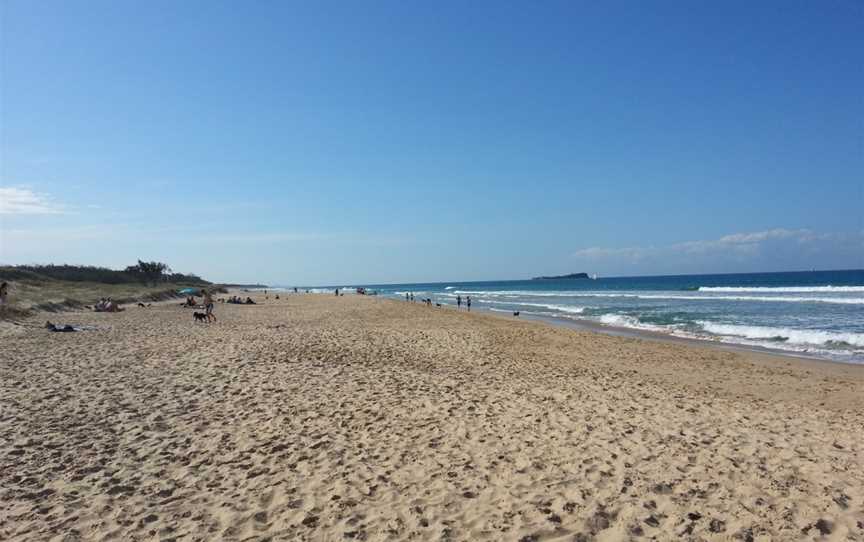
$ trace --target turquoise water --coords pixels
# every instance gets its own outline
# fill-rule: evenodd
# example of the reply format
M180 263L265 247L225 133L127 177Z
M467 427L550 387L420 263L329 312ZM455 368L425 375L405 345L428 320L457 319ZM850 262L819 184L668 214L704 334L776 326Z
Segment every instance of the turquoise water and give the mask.
M658 332L683 337L780 350L853 363L864 363L864 270L804 272L609 278L565 280L536 280L377 285L346 285L342 287L364 286L383 295L404 299L405 292L413 292L416 298L430 298L437 303L455 305L457 296L472 298L472 308L507 313L518 311L523 315L568 322L590 322L611 327Z

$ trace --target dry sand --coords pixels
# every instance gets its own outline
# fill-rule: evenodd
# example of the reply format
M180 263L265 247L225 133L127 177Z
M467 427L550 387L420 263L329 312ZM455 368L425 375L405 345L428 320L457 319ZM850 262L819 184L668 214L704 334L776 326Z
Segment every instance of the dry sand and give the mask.
M95 325L99 329L76 333L48 333L36 317L26 327L3 324L0 357L0 539L7 540L596 540L864 540L864 368L609 336L375 298L299 295L255 306L216 305L218 324L193 324L190 311L168 303L117 314L70 313L52 316L61 322Z

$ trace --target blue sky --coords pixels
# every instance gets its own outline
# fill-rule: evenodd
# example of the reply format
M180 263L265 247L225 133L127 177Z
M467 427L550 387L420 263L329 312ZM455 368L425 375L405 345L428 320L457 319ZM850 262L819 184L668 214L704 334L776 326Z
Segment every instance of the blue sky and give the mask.
M864 267L864 70L862 66L864 7L860 2L255 2L33 2L5 0L0 11L0 263L68 262L123 267L138 258L165 260L177 271L196 272L211 280L303 284L325 284L500 279L577 271L614 275Z

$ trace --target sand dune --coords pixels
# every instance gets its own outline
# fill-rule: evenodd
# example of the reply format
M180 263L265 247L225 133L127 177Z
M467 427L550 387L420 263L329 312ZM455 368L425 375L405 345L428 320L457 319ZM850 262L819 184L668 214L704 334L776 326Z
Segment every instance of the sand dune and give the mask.
M96 326L80 333L48 333L34 317L27 327L3 325L0 365L0 540L632 540L864 540L864 368L607 336L374 298L301 295L253 306L217 305L218 324L193 324L190 312L170 303L116 314L64 313L61 322Z

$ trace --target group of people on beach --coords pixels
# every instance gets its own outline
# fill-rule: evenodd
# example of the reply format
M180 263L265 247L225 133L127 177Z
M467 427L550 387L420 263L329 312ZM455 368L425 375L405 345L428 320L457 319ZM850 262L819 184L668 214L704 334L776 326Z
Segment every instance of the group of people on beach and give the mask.
M231 296L228 300L223 302L231 304L257 304L251 298L247 296L245 300L238 296Z
M202 298L202 304L205 310L205 315L208 320L216 320L214 313L213 315L214 302L211 293L206 289L201 288L199 294ZM198 306L194 295L188 295L182 307L197 308Z
M406 302L415 302L414 292L405 292L405 298ZM457 294L457 310L462 308L463 301L462 296ZM471 309L471 305L472 301L470 296L466 296L465 303L468 311L472 310ZM425 298L420 301L430 307L433 303L431 298ZM436 303L436 306L441 306L441 303Z
M105 298L101 298L98 303L95 304L94 309L95 312L118 312L123 310L118 304L109 297Z

